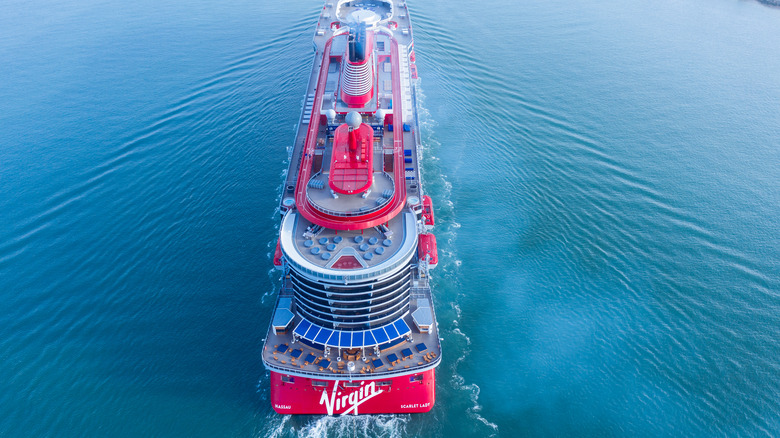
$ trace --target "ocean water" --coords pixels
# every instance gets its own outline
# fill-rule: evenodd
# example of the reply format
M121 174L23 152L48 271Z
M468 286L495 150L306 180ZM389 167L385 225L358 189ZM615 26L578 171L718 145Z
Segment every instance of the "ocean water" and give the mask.
M0 437L62 437L659 436L779 436L780 428L780 10L744 0L566 1L411 1L421 92L425 188L434 201L441 260L433 284L445 356L438 371L437 402L431 414L340 418L278 416L272 410L260 350L279 283L270 263L277 232L279 193L312 59L311 38L321 0L155 2L6 0L0 16Z

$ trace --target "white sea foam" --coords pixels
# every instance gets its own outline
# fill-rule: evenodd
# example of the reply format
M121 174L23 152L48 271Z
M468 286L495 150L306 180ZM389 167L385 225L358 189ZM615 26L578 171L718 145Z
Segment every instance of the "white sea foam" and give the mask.
M471 345L471 339L457 327L455 327L453 331L453 333L457 334L463 337L464 340L466 341L467 345Z
M285 427L291 418L291 415L285 415L281 416L281 420L274 427L274 422L269 422L265 423L266 429L257 437L277 438L281 437L285 431Z
M468 410L469 415L482 423L486 426L490 427L495 432L489 436L495 436L498 431L498 425L488 420L479 413L482 408L478 401L480 392L480 388L477 384L472 384L467 387L471 390L471 396L470 396L473 406Z
M308 438L345 437L365 437L398 438L406 436L406 426L410 419L410 415L379 415L375 416L354 416L332 417L320 417L306 424L300 429L296 431L296 436Z
M453 303L452 306L455 311L457 316L460 317L462 313L462 311L458 303ZM456 326L457 324L457 320L454 322Z
M480 389L475 383L467 384L465 378L457 372L458 367L470 355L471 338L461 330L459 322L462 312L460 305L460 300L463 295L458 286L459 269L462 264L455 250L455 243L461 223L450 220L437 233L440 239L447 243L439 248L445 267L443 283L451 283L451 289L457 291L450 305L454 311L455 317L452 321L450 336L456 336L464 341L466 345L459 345L458 350L460 354L451 362L452 381L455 389L468 392L471 406L467 408L468 416L491 430L485 432L489 436L495 436L498 431L498 426L479 414L482 408L478 401ZM441 145L433 136L433 128L437 125L424 106L424 95L418 84L418 105L421 128L425 134L422 141L426 146L426 163L432 163L434 166L422 166L426 173L432 181L441 181L442 185L438 187L437 200L439 213L444 212L451 217L455 214L455 206L451 196L453 186L445 174L439 170L437 152ZM457 345L463 343L455 339L448 339ZM448 327L441 327L446 332ZM454 269L448 268L454 265Z

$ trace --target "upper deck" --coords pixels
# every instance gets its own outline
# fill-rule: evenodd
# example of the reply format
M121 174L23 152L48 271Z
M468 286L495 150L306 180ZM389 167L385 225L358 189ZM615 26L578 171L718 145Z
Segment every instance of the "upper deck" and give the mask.
M422 372L437 367L441 360L441 348L428 286L426 279L420 279L412 290L411 311L394 324L364 332L345 332L317 326L287 307L293 300L293 285L291 279L284 279L278 307L274 316L275 322L289 317L291 330L283 333L269 331L262 354L263 361L268 369L285 374L327 380L339 379L358 380L370 380ZM380 345L378 339L380 335L389 340L391 327L398 327L395 341ZM359 334L361 340L355 345L351 336L345 343L343 333ZM418 323L428 330L420 330ZM369 343L368 336L373 337ZM398 332L406 329L405 333Z
M417 125L414 110L410 65L412 34L405 3L376 0L343 1L327 3L323 9L315 32L315 62L309 84L285 186L282 211L294 207L312 223L336 230L359 230L381 225L399 213L407 203L407 197L421 197L417 161ZM332 184L335 176L344 154L334 157L334 151L339 151L338 130L344 126L346 115L353 111L360 115L362 124L374 132L367 144L372 160L368 177L347 175L347 179L352 178L370 183L355 193L342 193ZM350 75L365 75L353 81L371 80L371 91L366 94L367 102L353 106L343 99L352 98L344 91L354 85L349 81ZM366 40L364 67L350 61L351 39L355 27L363 27L368 36ZM371 16L357 14L366 8L377 9ZM365 68L370 73L353 72L349 69Z

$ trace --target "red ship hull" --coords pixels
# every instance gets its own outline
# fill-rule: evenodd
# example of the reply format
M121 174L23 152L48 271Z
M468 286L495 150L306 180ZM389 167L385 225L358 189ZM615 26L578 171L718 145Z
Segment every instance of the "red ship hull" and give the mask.
M393 378L351 382L347 380L329 381L286 375L271 371L271 400L274 410L281 414L301 414L346 415L393 413L421 413L430 411L435 401L435 369Z

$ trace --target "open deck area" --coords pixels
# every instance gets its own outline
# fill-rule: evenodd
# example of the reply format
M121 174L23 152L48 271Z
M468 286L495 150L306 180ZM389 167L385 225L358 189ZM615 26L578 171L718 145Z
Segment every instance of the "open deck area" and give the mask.
M302 218L298 218L293 234L294 244L290 251L297 251L301 256L311 263L325 268L342 269L351 269L348 267L334 266L342 257L353 256L357 265L353 269L368 268L383 263L393 256L400 250L405 238L403 215L399 215L388 222L387 230L391 233L384 232L375 228L353 231L340 231L323 228L315 234L308 234L314 225Z
M426 286L413 288L413 297L411 301L411 312L403 318L403 323L410 329L407 334L398 338L396 344L383 348L377 345L370 345L363 347L342 347L317 345L296 335L294 329L277 334L270 330L262 355L268 368L281 373L325 380L344 379L354 380L383 378L423 371L433 368L440 363L441 349L436 324L428 326L428 332L421 331L411 314L421 309L432 321L434 317L430 302L430 290L424 280L417 284ZM305 320L298 315L290 326L297 328ZM291 287L287 292L292 296Z

